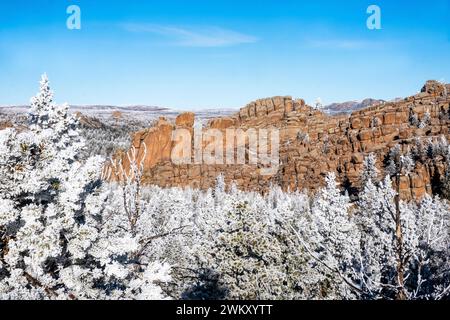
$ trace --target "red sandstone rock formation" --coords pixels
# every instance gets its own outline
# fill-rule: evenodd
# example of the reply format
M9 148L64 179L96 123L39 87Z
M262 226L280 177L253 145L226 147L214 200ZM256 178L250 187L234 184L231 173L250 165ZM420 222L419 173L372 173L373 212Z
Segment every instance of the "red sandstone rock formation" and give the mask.
M147 145L144 180L146 184L155 184L163 187L178 186L188 186L205 189L213 186L218 175L222 172L227 183L235 181L241 189L264 192L272 184L281 185L284 190L315 190L323 184L323 177L327 172L335 171L342 182L351 188L357 188L364 157L373 152L377 156L380 169L383 173L382 164L391 148L399 144L405 153L412 147L415 138L426 139L436 139L443 135L449 139L450 112L449 107L450 97L446 94L450 87L435 81L428 81L420 93L397 102L388 102L354 112L350 115L329 116L305 104L303 99L294 100L290 97L276 97L258 100L249 104L232 117L213 119L205 129L212 128L224 131L230 128L239 128L244 130L275 127L280 130L280 168L273 176L259 175L260 165L216 165L196 164L174 165L169 157L173 148L172 133L175 128L187 128L191 131L194 123L194 115L190 113L181 114L173 125L162 118L155 127L134 134L133 145L142 159L143 153L143 144ZM433 180L445 171L443 159L435 159L430 163L418 163L414 172L409 177L402 177L400 189L402 197L406 199L417 198L432 192ZM421 128L410 123L411 114L415 114L420 121L428 111L431 117L429 125ZM126 163L126 157L121 155Z
M175 121L177 126L184 127L192 128L194 124L195 118L195 114L191 112L187 112L178 116Z

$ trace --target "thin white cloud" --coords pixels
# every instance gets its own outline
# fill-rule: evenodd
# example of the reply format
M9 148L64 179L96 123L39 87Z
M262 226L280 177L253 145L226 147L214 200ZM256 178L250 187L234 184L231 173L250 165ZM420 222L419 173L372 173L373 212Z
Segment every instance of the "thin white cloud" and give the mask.
M218 27L211 27L211 26L199 28L188 28L173 26L133 23L129 23L121 25L126 31L136 33L149 33L163 36L169 39L169 43L176 46L195 47L222 47L233 46L241 44L255 43L259 40L258 38L231 30Z

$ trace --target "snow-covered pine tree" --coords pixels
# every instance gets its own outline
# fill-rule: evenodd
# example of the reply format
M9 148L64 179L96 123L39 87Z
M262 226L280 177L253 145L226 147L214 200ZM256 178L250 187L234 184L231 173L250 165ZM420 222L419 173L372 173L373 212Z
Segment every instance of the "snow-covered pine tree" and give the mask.
M429 110L427 110L421 120L418 126L418 128L422 129L427 127L431 122L431 115Z
M0 132L0 299L67 299L132 298L145 292L146 297L159 298L163 296L160 287L153 282L167 279L167 267L158 264L148 265L137 278L127 278L128 273L118 272L120 264L126 263L134 247L125 239L101 239L104 208L108 193L104 190L100 178L103 162L101 158L95 157L84 160L78 157L85 143L79 136L76 119L68 114L68 106L54 106L47 77L43 75L41 82L40 92L32 101L29 129L21 133L12 128ZM106 242L108 249L103 251Z
M78 293L65 285L64 281L80 281L84 273L89 273L89 266L85 266L82 261L87 258L87 251L98 236L97 222L105 196L101 191L99 178L102 162L100 158L92 158L84 162L78 161L77 156L84 144L75 128L77 120L67 114L67 106L56 107L52 101L53 95L49 87L47 78L44 74L41 81L40 93L32 99L29 130L19 133L12 128L0 132L0 147L2 151L0 156L1 184L2 217L0 224L2 238L1 265L3 277L0 283L0 292L2 297L23 299L36 298L59 298L76 297ZM78 265L80 278L76 280L63 275L65 268L74 264ZM4 217L7 209L10 213L8 217Z
M350 287L346 285L351 283L351 278L353 275L353 271L352 267L356 260L355 248L358 248L360 235L350 214L350 200L347 195L343 195L336 182L336 174L330 173L325 177L326 186L319 191L312 203L312 212L313 228L315 233L309 240L311 249L315 251L315 257L321 261L317 266L318 270L324 274L328 274L332 281L331 285L330 296L350 298L353 297L358 286Z
M386 172L392 177L396 175L398 171L399 167L398 162L399 162L399 158L401 154L401 149L400 145L396 144L389 152L389 154L387 160Z
M231 210L226 213L226 222L221 229L216 231L216 235L212 242L205 243L201 251L201 258L206 266L220 278L218 288L222 288L225 298L230 299L293 299L301 297L295 268L301 265L302 258L294 254L285 244L286 240L282 233L277 233L270 221L266 212L257 211L245 202L237 202Z
M450 271L448 267L450 263L450 208L448 202L442 200L437 197L433 197L426 195L417 206L415 203L405 204L402 205L402 220L403 236L405 255L405 291L407 299L442 299L450 297Z
M362 188L370 181L376 184L378 181L379 170L376 166L376 158L375 154L371 153L366 157L365 158L363 164L363 168L360 177L360 183L362 187Z
M396 255L395 254L395 224L393 218L396 209L394 200L396 193L393 189L390 177L388 176L378 186L371 182L367 183L360 194L355 217L358 227L361 233L361 241L359 249L358 270L357 274L365 297L370 298L379 298L386 294L386 287L383 285L389 283L395 276Z

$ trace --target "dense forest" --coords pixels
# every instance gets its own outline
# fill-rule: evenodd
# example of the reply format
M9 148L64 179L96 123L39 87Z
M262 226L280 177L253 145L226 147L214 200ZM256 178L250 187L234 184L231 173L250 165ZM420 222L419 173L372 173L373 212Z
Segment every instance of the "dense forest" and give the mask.
M388 165L388 175L384 178L377 169L374 156L365 158L360 191L352 197L339 185L333 172L327 173L325 186L315 194L304 192L284 192L276 185L266 194L240 191L235 185L225 185L223 177L219 175L215 188L204 191L187 188L163 188L141 185L143 167L132 150L128 153L132 163L127 169L118 162L113 168L121 179L116 182L106 181L104 171L105 160L117 149L126 149L129 145L128 131L140 128L138 123L127 129L118 127L106 130L81 128L78 118L69 114L67 105L55 105L48 80L44 75L38 96L33 98L25 129L9 128L0 131L0 299L449 299L450 292L450 169L443 178L441 197L428 195L419 202L403 202L398 195L395 179L412 171L418 154L402 154L394 147ZM446 140L427 145L425 152L428 158L438 154L450 162L450 148Z

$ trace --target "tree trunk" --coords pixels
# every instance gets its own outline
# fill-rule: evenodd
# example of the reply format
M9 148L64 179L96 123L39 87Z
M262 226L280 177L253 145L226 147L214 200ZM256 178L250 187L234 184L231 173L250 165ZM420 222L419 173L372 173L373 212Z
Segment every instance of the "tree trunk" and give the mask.
M397 300L406 300L406 295L404 287L404 263L403 250L404 252L403 243L403 234L401 222L400 199L400 180L402 167L400 165L400 171L397 175L397 193L395 197L395 203L396 209L395 220L396 228L395 232L396 242L397 268L397 283L398 287L396 297Z

